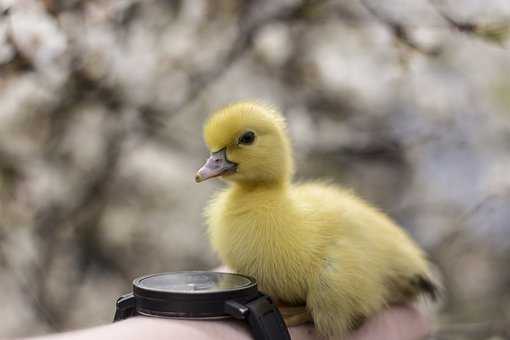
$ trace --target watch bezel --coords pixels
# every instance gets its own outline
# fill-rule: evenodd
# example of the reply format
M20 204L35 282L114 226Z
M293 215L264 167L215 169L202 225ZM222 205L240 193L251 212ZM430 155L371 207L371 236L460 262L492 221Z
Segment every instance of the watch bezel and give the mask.
M251 300L257 297L259 293L257 288L257 284L254 278L248 276L235 273L229 273L214 271L181 271L174 272L151 274L139 277L133 280L133 294L136 301L136 307L137 313L149 316L168 318L182 318L191 319L218 318L229 317L229 315L225 310L225 302L229 300L235 300L243 303ZM206 292L200 291L187 292L146 287L140 285L140 282L147 278L159 275L174 274L177 273L209 274L214 273L224 275L240 276L248 280L250 284L236 288L232 288Z
M166 272L150 274L139 277L134 279L132 283L134 288L140 289L146 291L147 291L176 294L182 294L186 295L191 294L211 294L221 292L219 293L230 291L236 291L249 288L256 284L256 280L252 277L240 274L235 273L212 271L176 271L174 272ZM146 287L140 285L141 282L149 278L154 277L167 275L184 274L186 273L201 274L207 275L212 274L218 274L228 276L234 276L241 277L249 281L248 285L233 288L223 289L215 291L188 291L186 292L168 289L162 289Z

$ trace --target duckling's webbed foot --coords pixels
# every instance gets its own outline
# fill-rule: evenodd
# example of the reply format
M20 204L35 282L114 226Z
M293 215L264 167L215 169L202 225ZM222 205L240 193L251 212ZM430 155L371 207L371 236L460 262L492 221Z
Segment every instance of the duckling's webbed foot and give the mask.
M284 319L286 325L289 327L300 325L309 322L313 321L312 317L310 313L304 305L300 306L288 306L279 304L278 307Z

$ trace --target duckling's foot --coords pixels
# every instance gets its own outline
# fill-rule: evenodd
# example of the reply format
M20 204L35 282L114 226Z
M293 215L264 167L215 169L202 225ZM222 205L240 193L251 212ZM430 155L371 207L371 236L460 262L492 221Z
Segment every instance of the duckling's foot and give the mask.
M313 320L310 313L307 311L300 314L297 314L292 316L284 317L284 321L287 327L291 327L296 326L310 322Z
M313 320L311 315L309 311L307 310L306 306L292 306L278 305L279 309L284 319L285 323L288 327L300 325L309 322Z

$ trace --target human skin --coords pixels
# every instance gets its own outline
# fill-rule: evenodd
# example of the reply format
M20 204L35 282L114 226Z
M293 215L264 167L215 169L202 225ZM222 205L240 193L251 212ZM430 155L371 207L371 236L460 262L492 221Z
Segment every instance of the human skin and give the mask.
M252 340L247 326L244 322L232 319L208 321L167 319L138 316L119 322L93 328L57 334L25 339L26 340L130 340L140 339L163 340L179 339L202 340ZM382 312L370 319L359 329L351 334L346 340L416 340L425 337L429 332L429 324L425 316L412 306L396 306ZM292 340L317 340L322 339L316 332L312 324L308 324L289 328Z
M153 340L170 340L174 339L199 340L252 340L246 322L232 319L210 320L199 320L168 319L137 316L126 320L92 328L32 338L19 339L23 340L138 340L142 338ZM394 306L367 320L362 327L350 334L346 340L416 340L424 338L430 331L430 323L426 316L415 307L411 305L407 306ZM322 340L311 323L289 328L292 340ZM215 271L226 272L232 271L224 266L215 269Z

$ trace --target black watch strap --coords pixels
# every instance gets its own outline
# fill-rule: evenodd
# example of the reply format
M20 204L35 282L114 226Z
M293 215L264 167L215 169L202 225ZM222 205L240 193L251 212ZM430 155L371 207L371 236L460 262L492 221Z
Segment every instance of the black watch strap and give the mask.
M116 310L114 318L114 322L117 321L123 320L132 316L136 314L136 299L133 293L129 293L124 295L123 295L118 298L116 304Z
M289 340L291 339L283 319L279 311L269 296L260 293L256 298L246 303L240 303L234 300L225 301L225 312L230 315L238 319L243 319L247 321L250 329L255 340ZM123 320L137 314L136 311L136 299L132 292L120 297L116 303L116 311L114 321Z
M227 312L233 316L240 319L246 319L250 327L250 329L255 340L289 340L291 339L283 319L279 311L268 295L260 294L260 296L244 305L234 301L227 301L226 306Z

